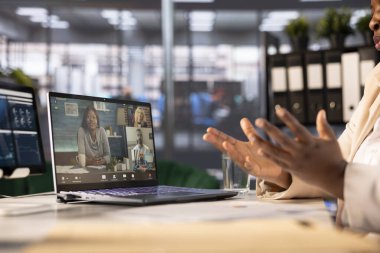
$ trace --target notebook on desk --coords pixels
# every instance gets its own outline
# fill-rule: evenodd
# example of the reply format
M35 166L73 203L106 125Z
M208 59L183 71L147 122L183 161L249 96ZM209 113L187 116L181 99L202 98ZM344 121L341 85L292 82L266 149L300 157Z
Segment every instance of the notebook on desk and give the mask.
M59 200L64 202L79 201L141 205L195 201L203 200L222 199L235 196L236 192L231 192L219 190L164 186L158 186L158 175L159 171L156 164L156 158L151 107L149 103L85 96L51 92L48 95L48 103L49 125L55 190Z

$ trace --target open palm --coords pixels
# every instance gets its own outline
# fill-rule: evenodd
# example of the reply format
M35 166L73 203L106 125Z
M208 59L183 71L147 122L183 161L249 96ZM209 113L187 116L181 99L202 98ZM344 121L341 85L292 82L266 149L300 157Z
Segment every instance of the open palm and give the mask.
M213 145L223 153L228 154L235 163L252 175L271 182L285 188L289 186L289 174L281 169L278 165L274 163L270 160L258 155L257 152L259 147L252 141L244 141L238 140L214 128L208 128L206 133L203 137L203 139ZM241 121L241 127L248 139L253 138L255 134L257 134L254 128L249 120L244 117Z

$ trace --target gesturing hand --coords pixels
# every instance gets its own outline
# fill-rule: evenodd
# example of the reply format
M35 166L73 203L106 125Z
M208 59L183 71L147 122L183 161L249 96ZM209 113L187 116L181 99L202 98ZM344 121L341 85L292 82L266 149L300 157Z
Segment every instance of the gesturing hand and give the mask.
M93 165L97 166L98 165L102 165L106 164L106 162L104 158L102 157L95 157L93 158L87 157L86 160L87 165Z
M343 157L334 133L326 120L326 112L322 110L317 114L316 125L319 137L315 137L292 116L289 112L282 108L277 108L276 113L280 120L284 122L294 135L295 139L289 137L276 127L264 119L257 119L255 125L263 130L276 144L266 141L256 134L253 139L255 143L259 146L258 154L274 162L285 170L297 176L305 181L315 185L330 193L336 197L343 198L343 184L346 162Z
M290 175L284 171L276 164L270 160L262 157L257 154L257 146L255 143L247 141L240 141L214 128L208 128L206 133L203 137L204 140L210 143L223 153L227 153L235 163L252 175L271 182L281 187L286 188L290 185L291 181ZM240 123L241 127L247 138L251 138L257 134L249 119L243 118Z

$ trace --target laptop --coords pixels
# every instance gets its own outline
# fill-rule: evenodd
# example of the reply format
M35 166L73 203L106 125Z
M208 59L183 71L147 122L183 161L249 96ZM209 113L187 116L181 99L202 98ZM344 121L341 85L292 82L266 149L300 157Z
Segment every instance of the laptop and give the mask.
M158 176L159 170L156 164L156 152L155 148L151 105L149 103L51 92L48 95L48 114L55 190L57 194L58 201L65 202L82 201L134 205L141 205L223 199L235 196L238 193L214 189L201 189L158 185Z

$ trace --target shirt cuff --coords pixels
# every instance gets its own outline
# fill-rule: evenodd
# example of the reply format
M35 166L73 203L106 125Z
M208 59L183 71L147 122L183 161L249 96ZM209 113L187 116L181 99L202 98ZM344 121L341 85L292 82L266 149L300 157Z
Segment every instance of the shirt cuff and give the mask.
M258 179L256 183L256 193L258 198L265 199L280 199L303 198L312 198L329 197L329 195L321 190L321 189L307 183L303 181L296 176L292 175L292 182L288 189L284 189L279 187L276 187L272 185L267 183L263 179Z

